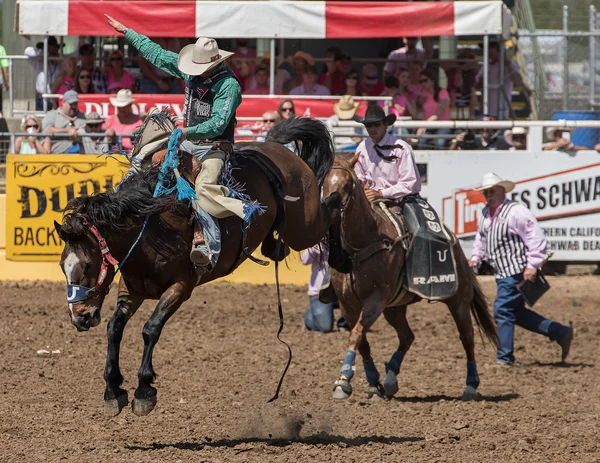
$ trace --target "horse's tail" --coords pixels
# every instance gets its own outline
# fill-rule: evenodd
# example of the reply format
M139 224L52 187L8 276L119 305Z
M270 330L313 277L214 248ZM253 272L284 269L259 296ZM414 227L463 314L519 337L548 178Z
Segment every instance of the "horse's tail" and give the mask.
M487 300L480 286L476 276L473 272L469 272L471 276L474 295L471 305L471 312L475 319L477 325L495 347L497 347L499 342L495 323L488 309L488 305Z
M287 144L293 142L301 142L299 155L311 169L317 178L320 186L322 184L333 163L335 154L335 150L332 139L326 126L316 119L308 118L293 117L274 126L267 134L266 141L276 142L282 144Z

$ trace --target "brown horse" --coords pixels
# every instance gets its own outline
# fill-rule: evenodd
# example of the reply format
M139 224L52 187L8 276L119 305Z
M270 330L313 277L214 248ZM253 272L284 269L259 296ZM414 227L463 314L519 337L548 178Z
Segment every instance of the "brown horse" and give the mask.
M264 207L264 214L255 215L247 228L238 217L220 219L222 250L214 270L198 278L189 257L192 238L189 206L170 195L153 198L158 173L155 168L127 177L115 192L77 198L69 202L62 225L54 224L65 244L60 263L68 284L68 306L72 322L80 332L99 325L101 306L116 273L114 265L124 260L115 311L108 324L108 348L104 378L106 382L105 408L109 414L118 414L128 402L127 392L120 387L123 379L119 366L119 348L125 326L145 299L159 299L158 305L143 327L144 351L138 375L139 381L132 404L133 411L140 416L150 413L156 404L156 390L152 385L155 375L152 365L152 354L165 323L190 296L195 287L231 273L263 242L263 249L273 250L274 232L278 232L285 244L295 250L301 250L314 245L322 239L329 226L329 211L320 203L320 186L333 161L333 148L327 129L318 121L306 118L284 121L270 132L267 142L240 146L242 151L232 154L232 174L236 183L245 186L245 193ZM296 155L282 145L294 141L301 142L300 156Z
M422 298L410 292L398 293L402 270L405 263L405 250L397 231L382 209L373 206L366 197L362 186L353 169L358 159L357 155L348 161L336 160L324 183L322 196L341 213L331 227L329 238L329 262L332 268L331 282L340 301L344 314L352 329L349 338L349 349L338 380L334 382L334 399L347 399L352 392L351 382L356 349L361 354L368 383L368 397L375 395L391 397L398 391L397 377L402 361L415 338L406 319L407 305L417 302ZM496 328L487 307L485 298L457 240L454 240L454 252L456 257L458 289L452 297L442 301L448 306L458 329L467 357L467 386L463 394L463 399L470 400L478 397L477 388L479 384L474 351L474 332L471 319L471 311L479 327L493 344L497 343ZM386 376L382 386L379 374L371 356L367 333L382 313L389 324L396 330L399 340L399 347L386 365Z

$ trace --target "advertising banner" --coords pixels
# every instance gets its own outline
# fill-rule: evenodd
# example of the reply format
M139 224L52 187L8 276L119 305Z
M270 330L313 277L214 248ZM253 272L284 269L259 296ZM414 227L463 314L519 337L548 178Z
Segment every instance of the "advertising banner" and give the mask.
M517 187L507 197L523 204L531 210L539 221L548 241L548 251L554 253L552 260L563 261L585 261L600 262L600 159L595 152L579 152L573 156L559 152L525 153L462 152L433 155L428 167L429 183L428 199L441 214L445 222L459 238L469 257L481 212L485 205L484 195L473 189L479 186L484 173L493 172L505 179L515 182Z
M6 255L8 260L41 261L58 261L63 245L54 228L54 220L61 222L66 203L74 197L101 192L111 189L120 182L129 167L129 163L124 156L99 157L91 155L8 155L6 173L7 178L6 201Z

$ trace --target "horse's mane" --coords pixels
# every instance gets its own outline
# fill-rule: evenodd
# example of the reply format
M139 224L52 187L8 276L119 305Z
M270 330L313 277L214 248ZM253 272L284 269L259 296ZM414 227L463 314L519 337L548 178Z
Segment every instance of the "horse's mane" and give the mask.
M119 230L127 230L140 225L146 217L170 210L182 216L190 215L187 207L173 195L162 196L157 198L153 197L154 190L158 177L158 167L140 173L136 173L124 180L116 191L100 193L89 196L82 196L71 200L66 206L60 233L62 240L75 239L86 235L88 227L83 224L84 218L88 222L102 229Z

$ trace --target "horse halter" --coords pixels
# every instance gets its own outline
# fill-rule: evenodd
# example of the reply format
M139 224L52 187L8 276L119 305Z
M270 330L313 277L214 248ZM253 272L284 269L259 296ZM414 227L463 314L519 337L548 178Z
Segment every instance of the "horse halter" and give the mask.
M80 285L67 284L67 303L74 303L96 298L100 295L107 295L110 289L110 285L103 289L102 286L108 273L109 266L117 266L119 263L112 255L105 240L95 225L89 224L84 218L83 225L87 226L94 235L98 241L103 260L101 266L95 287L91 288Z

